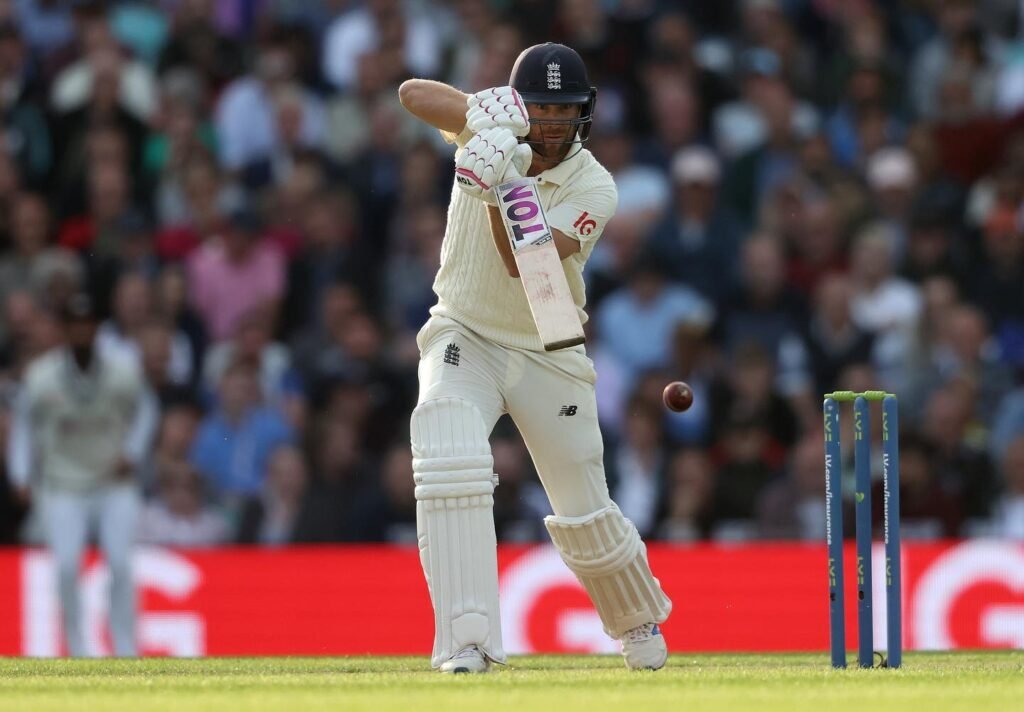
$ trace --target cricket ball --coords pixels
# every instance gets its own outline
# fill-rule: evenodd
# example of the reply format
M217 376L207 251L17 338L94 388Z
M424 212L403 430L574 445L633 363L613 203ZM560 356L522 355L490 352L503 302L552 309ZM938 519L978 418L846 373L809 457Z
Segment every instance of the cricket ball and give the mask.
M693 404L693 392L689 385L681 381L675 381L667 385L663 392L663 400L666 407L675 412L682 412L687 410Z

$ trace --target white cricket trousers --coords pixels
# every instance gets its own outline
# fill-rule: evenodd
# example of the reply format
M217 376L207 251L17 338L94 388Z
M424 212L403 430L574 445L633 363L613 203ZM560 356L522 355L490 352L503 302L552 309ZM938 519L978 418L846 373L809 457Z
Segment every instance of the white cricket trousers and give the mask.
M534 352L501 346L483 338L451 319L433 315L418 336L421 353L419 368L419 404L434 398L453 396L465 399L476 406L483 418L486 432L490 433L499 417L507 412L516 424L528 448L555 515L573 517L587 515L611 505L603 461L603 444L599 428L595 392L596 371L581 347L552 352Z
M87 493L46 490L39 492L47 543L56 561L58 585L64 631L69 654L75 657L83 657L95 652L87 649L83 632L78 580L81 563L88 541L90 529L97 530L99 544L110 573L110 626L115 656L126 657L138 655L135 636L136 598L130 563L132 548L135 542L140 505L138 491L133 483L107 486Z

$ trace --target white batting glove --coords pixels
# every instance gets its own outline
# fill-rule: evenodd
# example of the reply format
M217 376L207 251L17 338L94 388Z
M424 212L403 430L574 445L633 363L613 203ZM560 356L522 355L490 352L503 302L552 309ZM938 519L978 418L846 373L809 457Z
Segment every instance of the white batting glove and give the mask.
M532 160L532 151L529 145L518 143L517 137L508 128L492 128L482 130L469 141L456 158L456 181L460 189L472 196L492 205L496 205L496 199L492 189L497 185L510 179L523 176L527 171Z
M507 128L520 138L526 136L530 128L528 115L523 102L518 92L511 85L483 90L468 97L467 104L466 125L474 134L489 128Z

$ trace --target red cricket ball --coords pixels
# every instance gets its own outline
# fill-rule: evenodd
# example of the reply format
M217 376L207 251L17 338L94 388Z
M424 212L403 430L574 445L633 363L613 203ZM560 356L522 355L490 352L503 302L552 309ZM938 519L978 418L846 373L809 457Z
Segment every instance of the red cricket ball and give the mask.
M689 385L681 381L675 381L667 385L663 392L663 400L666 407L675 412L682 412L688 409L693 403L693 392Z

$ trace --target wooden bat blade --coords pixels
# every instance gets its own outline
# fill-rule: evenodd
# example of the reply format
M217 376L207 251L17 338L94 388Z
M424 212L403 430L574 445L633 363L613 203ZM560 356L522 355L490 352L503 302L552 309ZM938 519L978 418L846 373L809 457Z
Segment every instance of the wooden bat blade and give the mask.
M515 254L521 281L526 292L536 326L546 350L551 351L584 343L583 328L553 240L523 248Z
M535 178L518 178L495 187L499 210L511 244L520 276L537 329L546 350L552 351L584 343L584 332L539 196Z

